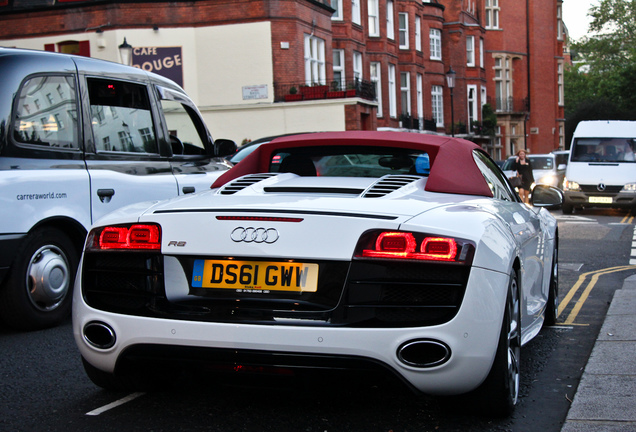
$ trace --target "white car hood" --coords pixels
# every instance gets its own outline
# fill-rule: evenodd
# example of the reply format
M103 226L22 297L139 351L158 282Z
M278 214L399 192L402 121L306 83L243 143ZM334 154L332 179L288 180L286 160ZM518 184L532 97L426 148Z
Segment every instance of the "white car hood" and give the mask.
M632 163L599 163L573 162L568 165L566 173L566 177L569 181L573 181L583 185L595 185L602 183L609 185L623 185L636 182L636 164Z

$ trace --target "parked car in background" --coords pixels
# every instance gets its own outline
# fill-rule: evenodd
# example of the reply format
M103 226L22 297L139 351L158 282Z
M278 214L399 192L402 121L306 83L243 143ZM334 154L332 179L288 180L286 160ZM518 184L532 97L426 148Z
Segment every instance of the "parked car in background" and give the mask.
M372 370L376 374L386 373L419 392L442 395L471 394L474 406L491 415L510 415L518 399L520 382L520 348L538 334L544 323L555 323L558 306L557 222L544 207L561 204L560 190L544 185L535 186L532 209L522 202L487 153L474 143L449 137L395 132L349 131L280 137L260 146L217 180L210 191L154 204L139 204L117 211L94 225L86 242L73 304L73 329L87 375L97 385L112 390L141 388L189 373L193 380L210 371L279 373L291 376L306 370Z
M554 154L556 159L557 169L557 170L561 171L565 171L566 168L569 161L570 154L570 150L556 150L551 152L551 154Z
M562 210L564 214L570 214L576 208L598 207L630 209L636 212L636 121L602 120L604 121L580 121L572 137L570 162L567 167Z
M562 188L564 175L565 175L565 166L558 166L556 159L556 155L552 154L533 154L528 156L533 169L533 174L535 181L534 185L542 184ZM507 159L502 168L507 177L515 176L516 173L513 168L516 157L514 156Z
M0 89L0 254L0 319L17 329L35 329L55 325L67 317L70 311L73 284L85 237L91 224L101 217L123 206L140 201L155 201L208 189L218 176L232 166L219 156L235 151L235 143L225 140L213 141L195 105L178 85L160 76L135 68L89 58L37 51L0 48L0 70L3 74Z
M231 163L235 165L242 160L262 144L269 142L276 138L283 136L296 135L296 133L289 133L291 134L286 134L270 136L257 139L246 143L237 148L236 152L225 157Z

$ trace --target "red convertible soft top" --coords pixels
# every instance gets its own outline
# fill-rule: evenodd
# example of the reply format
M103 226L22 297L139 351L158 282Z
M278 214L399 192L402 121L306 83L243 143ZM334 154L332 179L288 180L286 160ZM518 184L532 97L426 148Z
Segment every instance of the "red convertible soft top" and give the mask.
M219 177L211 187L217 188L239 177L249 174L268 172L273 155L284 149L315 146L362 146L391 147L420 150L429 154L431 167L425 190L432 192L473 195L492 197L492 193L481 172L474 161L473 151L484 152L481 148L470 141L443 136L398 132L358 131L348 131L346 132L324 132L280 137L261 145L238 164Z

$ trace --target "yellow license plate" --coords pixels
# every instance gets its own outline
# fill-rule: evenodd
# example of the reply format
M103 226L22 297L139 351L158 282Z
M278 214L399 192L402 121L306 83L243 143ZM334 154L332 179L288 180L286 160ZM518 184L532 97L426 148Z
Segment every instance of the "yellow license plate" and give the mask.
M206 288L231 289L249 292L288 291L297 292L317 292L317 286L319 265L312 263L283 262L240 261L232 260L195 260L193 272L192 287Z
M589 203L604 204L612 204L612 197L589 197Z

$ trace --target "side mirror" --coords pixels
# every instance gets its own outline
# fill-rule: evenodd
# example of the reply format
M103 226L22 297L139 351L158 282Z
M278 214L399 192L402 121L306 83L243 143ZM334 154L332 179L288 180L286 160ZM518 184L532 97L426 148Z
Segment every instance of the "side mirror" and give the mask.
M545 207L549 209L558 207L562 205L563 201L563 194L561 190L555 187L546 185L536 185L532 191L531 204L536 207Z
M214 141L214 149L216 157L222 157L234 154L238 148L236 144L233 140L225 139L218 139Z
M560 164L557 166L557 170L560 171L565 171L567 167L567 165L565 164Z

